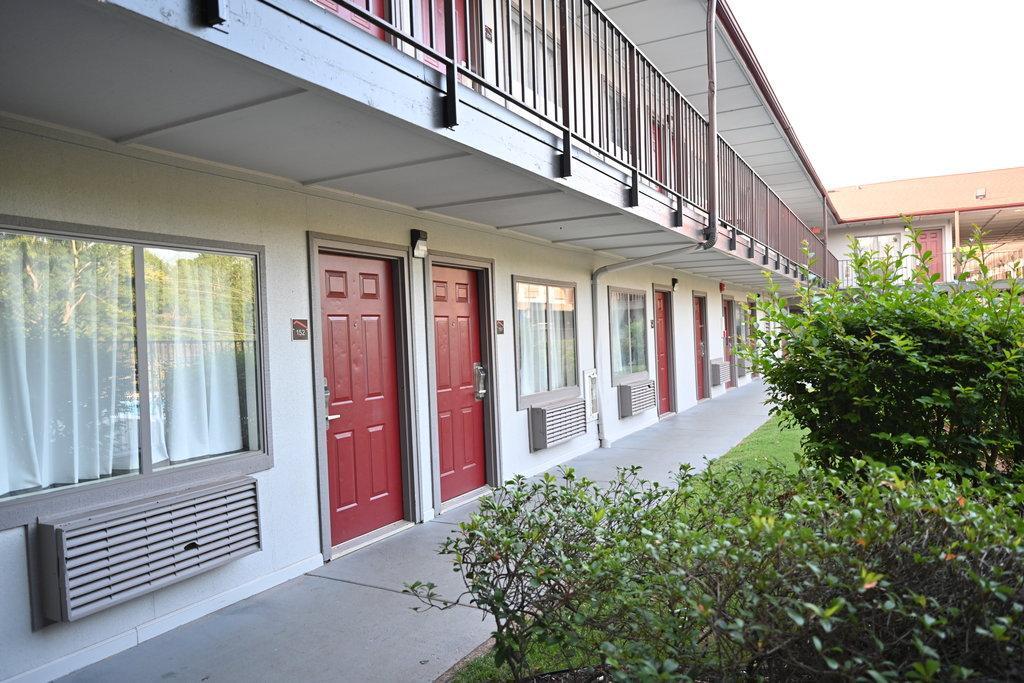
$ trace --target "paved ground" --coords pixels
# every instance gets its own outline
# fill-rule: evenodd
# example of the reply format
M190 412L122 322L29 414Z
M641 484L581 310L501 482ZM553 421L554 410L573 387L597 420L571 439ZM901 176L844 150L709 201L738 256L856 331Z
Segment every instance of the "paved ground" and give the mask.
M490 636L491 625L478 610L460 605L447 610L412 611L419 602L401 592L405 583L418 579L435 581L443 597L454 598L460 594L461 580L435 552L442 539L477 508L471 503L330 563L303 576L218 611L77 672L62 680L103 682L186 681L304 681L383 682L431 681ZM570 463L581 474L600 482L610 480L619 465L643 464L645 477L668 482L681 461L700 467L705 459L722 455L768 418L760 383L752 383L616 442L613 447L587 453Z

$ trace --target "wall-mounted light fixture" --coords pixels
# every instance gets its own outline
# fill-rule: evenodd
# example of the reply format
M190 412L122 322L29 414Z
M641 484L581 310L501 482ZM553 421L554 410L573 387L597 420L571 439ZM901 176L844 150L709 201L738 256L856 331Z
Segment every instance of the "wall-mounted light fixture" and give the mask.
M987 195L986 188L976 188L976 199L985 199Z
M679 281L678 278L673 277L671 280L671 288L673 292L679 291L678 290Z
M413 252L413 256L417 258L425 258L428 252L427 243L428 234L426 231L418 229L411 229L411 244Z

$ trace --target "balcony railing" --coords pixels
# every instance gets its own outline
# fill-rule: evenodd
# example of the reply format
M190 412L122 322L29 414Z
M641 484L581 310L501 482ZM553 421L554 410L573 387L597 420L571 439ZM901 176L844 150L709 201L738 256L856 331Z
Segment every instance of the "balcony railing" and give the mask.
M1024 248L985 251L982 261L988 269L990 277L997 280L1023 277L1022 264L1024 262ZM970 281L979 275L979 264L975 261L965 261L959 252L947 252L930 259L929 268L931 273L939 273L941 282L950 282L955 280L959 274L965 273ZM852 267L852 259L838 260L838 275L841 286L848 287L856 287L857 279ZM897 273L900 277L909 278L918 264L917 259L906 255Z
M707 212L706 153L707 121L623 32L590 0L401 0L392 10L384 0L366 0L366 4L328 0L313 0L419 58L445 74L446 126L458 123L457 83L461 82L527 116L562 137L562 175L572 174L572 145L579 144L607 162L621 167L631 178L630 205L638 204L641 184L672 200L682 213L684 204ZM802 241L818 256L810 271L825 278L828 258L822 242L723 139L719 138L719 233L725 235L730 247L794 275L798 264L806 263Z

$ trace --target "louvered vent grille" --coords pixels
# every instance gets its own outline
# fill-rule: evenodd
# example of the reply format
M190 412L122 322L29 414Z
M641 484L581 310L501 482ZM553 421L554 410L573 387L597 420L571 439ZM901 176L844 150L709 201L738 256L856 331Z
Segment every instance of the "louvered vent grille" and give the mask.
M624 384L618 385L619 409L620 417L631 417L656 406L656 395L655 384L653 380L643 380Z
M724 359L711 359L710 366L711 382L712 386L722 386L724 376L727 372L727 367Z
M247 478L170 497L152 499L39 526L46 617L54 621L72 621L186 578L202 573L227 562L259 550L261 546L256 480Z
M542 450L586 433L587 428L585 400L581 397L551 404L534 406L529 409L530 437L531 451Z

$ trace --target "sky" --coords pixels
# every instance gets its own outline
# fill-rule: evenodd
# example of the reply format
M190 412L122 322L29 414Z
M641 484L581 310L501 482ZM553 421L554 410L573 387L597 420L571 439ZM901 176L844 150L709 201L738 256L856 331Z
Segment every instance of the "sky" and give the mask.
M897 179L1024 166L1024 0L728 0L798 136L825 186L831 188Z

